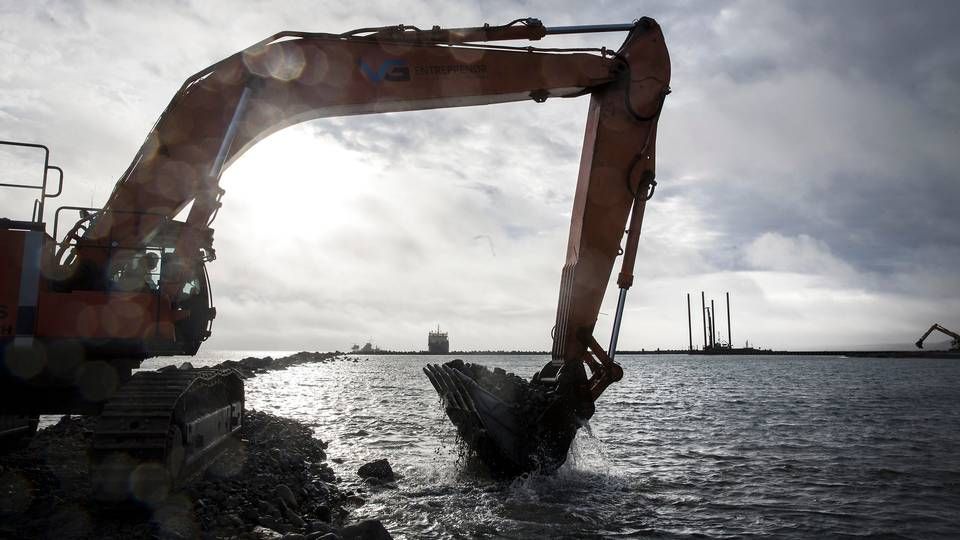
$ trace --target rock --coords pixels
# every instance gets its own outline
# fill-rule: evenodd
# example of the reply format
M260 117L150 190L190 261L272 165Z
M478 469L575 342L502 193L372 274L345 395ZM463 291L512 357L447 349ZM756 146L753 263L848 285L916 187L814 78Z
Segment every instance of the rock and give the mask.
M271 516L279 516L280 512L277 507L267 502L263 501L258 501L258 507L262 515L263 514L267 514Z
M348 526L341 529L339 535L344 540L392 540L392 537L379 520L366 520Z
M280 524L278 520L271 516L264 516L259 519L259 523L263 526L275 531L280 528Z
M287 485L283 484L278 484L275 491L277 495L288 507L293 508L297 507L298 505L295 495L292 491Z
M194 366L189 362L183 362L179 367L178 369L183 370L190 370L194 369Z
M314 437L313 429L302 423L248 409L245 413L242 440L232 441L227 451L211 466L155 512L126 512L120 520L113 511L104 511L90 496L88 447L97 421L95 417L67 417L39 432L28 449L8 451L0 459L0 538L43 538L54 532L61 538L222 538L279 539L287 532L317 538L339 531L330 522L340 525L349 510L362 500L349 502L336 484L333 471L325 463L325 444ZM305 520L318 520L306 527Z
M324 521L329 522L332 518L332 514L331 510L329 506L325 504L321 504L316 507L313 512L314 515Z
M336 534L331 532L332 533L327 533L320 535L320 533L315 533L307 536L308 540L342 540L340 536ZM317 536L313 535L316 534Z
M283 535L282 540L306 540L307 537L305 535L297 533L288 533L288 534Z
M358 469L357 474L362 478L374 478L380 481L395 481L395 476L391 466L387 459L378 459L365 464Z
M308 532L313 533L318 533L322 535L330 533L336 533L339 529L331 525L327 522L321 521L311 521L307 528Z
M239 363L242 367L253 370L256 369L266 369L274 362L273 358L268 356L263 358L251 357L245 358L239 361Z
M272 529L265 527L259 526L255 526L252 532L255 538L267 540L272 539L282 539L283 535Z
M289 522L298 528L304 528L306 525L305 521L298 515L294 512L288 508L286 509L285 516Z

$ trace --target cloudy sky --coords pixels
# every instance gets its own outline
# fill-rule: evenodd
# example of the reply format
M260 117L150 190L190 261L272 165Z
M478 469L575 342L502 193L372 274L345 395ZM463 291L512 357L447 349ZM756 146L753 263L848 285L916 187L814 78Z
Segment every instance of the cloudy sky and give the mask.
M620 348L679 348L687 345L685 292L733 296L733 342L780 348L820 348L912 342L933 322L960 329L960 32L960 4L951 1L635 2L330 1L0 2L0 138L46 143L67 181L60 204L101 205L182 80L204 67L281 29L334 32L386 24L470 26L534 16L551 25L628 22L646 14L660 21L674 62L672 89L660 121L657 195L648 207L637 265L638 282L629 294ZM218 259L210 268L218 314L210 349L343 349L369 339L386 348L424 349L427 330L440 323L456 349L549 349L588 98L324 120L301 124L275 134L245 154L224 175L225 205L215 224ZM624 34L559 38L545 44L619 46ZM2 192L0 215L27 218L30 200ZM606 343L616 295L611 287L596 333ZM5 174L25 175L23 153L4 157Z

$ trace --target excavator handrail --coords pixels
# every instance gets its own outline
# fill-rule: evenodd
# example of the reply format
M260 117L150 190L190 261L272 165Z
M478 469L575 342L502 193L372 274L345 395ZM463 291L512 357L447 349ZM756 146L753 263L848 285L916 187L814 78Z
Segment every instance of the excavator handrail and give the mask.
M53 239L57 238L58 225L60 212L66 210L88 211L92 214L76 222L78 223L89 220L101 215L113 213L122 214L142 215L153 216L167 222L172 221L169 217L164 214L155 212L126 210L107 209L92 207L88 207L64 205L59 207L55 213L53 232ZM105 248L109 243L103 245ZM99 244L88 244L95 246Z
M46 145L35 143L31 143L16 141L0 140L0 145L17 147L41 149L44 153L44 159L42 180L40 185L21 184L13 183L0 183L0 187L40 190L41 194L39 198L35 200L31 215L31 220L36 223L42 223L46 199L59 197L62 193L64 177L63 171L60 167L54 166L49 164L50 149ZM56 193L47 193L48 176L49 170L54 170L58 172L58 187Z

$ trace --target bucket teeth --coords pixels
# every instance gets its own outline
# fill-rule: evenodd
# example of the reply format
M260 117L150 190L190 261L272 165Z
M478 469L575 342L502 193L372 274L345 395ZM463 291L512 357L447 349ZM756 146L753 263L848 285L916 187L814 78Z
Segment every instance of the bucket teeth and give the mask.
M533 470L552 470L564 462L569 444L576 432L577 426L569 422L552 422L551 418L565 418L567 408L562 400L550 400L541 397L537 405L531 405L530 396L542 392L542 388L533 386L513 375L509 384L491 382L488 376L476 373L490 374L489 370L455 360L442 365L430 364L422 369L441 398L446 413L455 426L463 442L472 449L495 476L513 476ZM553 441L558 439L566 442L557 446ZM547 410L549 418L545 424L543 416ZM483 384L492 384L497 387L486 388ZM505 376L501 370L498 376Z
M471 413L478 414L469 392L466 388L453 369L446 366L433 365L429 365L423 369L426 374L442 399L446 407L451 407Z

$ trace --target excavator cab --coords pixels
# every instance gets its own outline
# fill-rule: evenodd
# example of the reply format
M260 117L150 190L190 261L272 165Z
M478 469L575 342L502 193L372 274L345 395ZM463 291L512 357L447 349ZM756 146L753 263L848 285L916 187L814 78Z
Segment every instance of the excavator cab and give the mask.
M62 192L63 170L49 164L49 151L44 145L0 140L0 146L41 153L44 171L40 181L0 184L3 188L39 190L30 220L0 219L0 383L0 432L16 432L24 422L3 428L2 414L24 414L95 413L126 380L145 358L161 355L193 355L210 333L215 312L203 260L181 263L172 252L182 224L146 213L124 212L64 205L54 211L50 235L43 215L46 204ZM123 244L108 238L90 238L85 234L99 223L115 221L121 216L155 228L143 243ZM76 257L79 245L102 254L106 263L95 268ZM164 294L163 286L177 270L185 278L178 294ZM63 229L65 221L73 224Z

